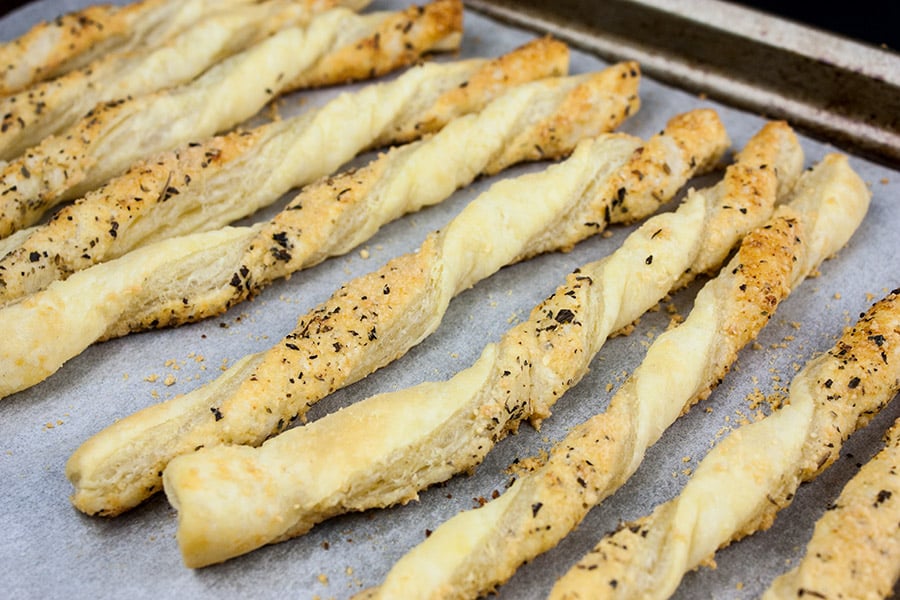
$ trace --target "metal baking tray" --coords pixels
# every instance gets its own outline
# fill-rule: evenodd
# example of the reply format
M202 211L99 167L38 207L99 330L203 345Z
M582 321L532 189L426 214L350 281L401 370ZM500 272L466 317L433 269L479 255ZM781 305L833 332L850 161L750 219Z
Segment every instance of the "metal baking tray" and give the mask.
M554 35L609 60L640 60L644 72L660 80L746 110L789 120L791 124L856 152L893 165L900 166L900 55L885 48L875 47L729 3L707 0L606 0L600 3L583 0L560 0L550 3L539 0L468 0L467 5L503 21Z
M0 594L12 598L42 597L343 598L381 581L392 563L453 514L506 487L511 463L549 448L571 426L604 409L616 386L639 364L648 342L669 325L666 310L646 314L630 335L610 339L592 364L591 372L559 402L539 432L527 426L499 444L472 476L457 477L422 493L419 501L401 507L344 516L316 526L309 534L196 572L182 566L175 541L176 515L162 495L116 520L85 517L70 506L63 468L68 456L92 433L146 405L199 386L244 354L268 348L292 328L295 320L351 278L374 270L393 256L415 249L429 231L444 226L465 204L498 178L487 178L434 207L388 225L359 252L331 260L270 287L256 299L202 324L136 335L95 345L42 384L0 401ZM545 32L573 43L572 72L595 70L624 57L643 64L642 108L621 130L648 138L674 114L703 106L717 108L737 149L769 118L786 118L800 130L809 165L831 151L845 151L874 194L869 214L849 245L787 299L759 338L759 344L742 352L734 369L712 396L679 420L648 453L645 463L626 486L596 509L558 547L526 565L498 591L499 598L543 598L560 575L620 521L635 518L677 494L709 447L750 412L746 398L756 389L765 394L785 385L798 365L827 348L861 311L900 283L900 259L895 232L900 230L900 141L900 66L897 55L713 0L501 1L471 0L461 56L495 56ZM473 363L485 342L496 340L578 266L613 252L633 228L619 227L581 243L569 254L550 254L505 269L454 299L438 331L398 361L316 405L311 420L375 393L444 378ZM815 482L804 485L770 530L734 544L717 554L717 569L704 567L686 576L676 598L752 598L801 556L814 522L857 468L879 448L879 437L900 414L896 401L849 441L836 464ZM10 39L38 20L86 5L89 0L40 0L0 19L0 39ZM281 111L286 115L321 103L341 89L288 96ZM683 315L690 309L696 285L670 299ZM407 0L378 0L371 9L401 8ZM502 178L540 169L542 165L512 168Z

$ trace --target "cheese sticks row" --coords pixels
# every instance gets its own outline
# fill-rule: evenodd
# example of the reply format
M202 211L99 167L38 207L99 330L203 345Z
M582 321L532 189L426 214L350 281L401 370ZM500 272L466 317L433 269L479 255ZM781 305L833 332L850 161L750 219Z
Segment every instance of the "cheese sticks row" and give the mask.
M553 296L535 308L529 320L511 330L498 343L489 345L475 364L448 381L431 383L361 401L346 409L275 437L257 450L242 446L219 447L174 460L163 476L170 500L179 510L179 540L186 563L195 567L228 557L258 545L304 533L312 524L341 512L371 508L409 500L425 487L474 468L492 447L523 420L546 418L553 403L579 381L608 335L633 321L658 301L704 253L718 254L718 245L730 244L744 233L737 222L724 232L714 218L724 206L750 206L756 223L765 223L775 202L775 170L796 180L802 160L799 144L787 126L772 123L752 141L731 170L757 172L760 158L773 166L758 202L746 196L744 185L720 185L724 193L695 193L675 212L651 218L609 258L579 268ZM675 117L663 133L650 140L617 174L647 173L646 162L658 162L670 140L681 138L682 157L670 155L662 164L685 164L690 150L725 132L708 110ZM637 208L651 195L639 195L626 183L621 212L637 217L642 216ZM615 198L621 179L613 176L596 198ZM333 448L325 457L314 449ZM775 159L780 154L791 156L786 163Z
M864 184L840 157L832 157L802 177L788 204L778 209L772 221L746 238L735 257L699 292L688 320L655 339L642 363L611 400L609 409L573 429L551 452L546 464L516 481L511 488L481 508L459 514L442 525L394 566L381 589L373 591L369 597L473 597L505 581L519 565L552 547L579 523L586 513L624 483L642 461L646 449L690 405L706 396L728 370L738 352L770 318L780 300L820 262L845 244L865 214L869 196Z
M230 128L253 115L275 96L311 83L321 84L324 73L331 73L333 83L382 74L413 62L426 51L454 49L459 44L462 25L462 6L460 0L437 0L431 4L394 13L358 15L350 11L336 9L317 16L304 27L287 27L248 49L222 61L188 84L139 97L118 99L95 107L82 119L64 131L47 138L0 171L0 238L36 222L52 207L62 201L78 197L125 170L138 159L201 139Z
M602 589L602 597L666 598L675 590L684 573L727 543L769 527L778 511L791 502L800 483L814 478L838 458L841 446L851 433L866 423L900 391L900 297L895 291L871 308L829 351L809 361L790 383L789 404L760 421L738 429L717 445L703 460L679 496L655 509L652 514L626 525L602 540L595 549L556 584L551 598L582 598L586 589ZM897 521L888 516L885 531L870 530L869 535L886 541L885 546L864 549L862 556L853 551L854 545L824 548L827 554L839 554L860 570L810 578L815 570L778 581L766 597L886 597L896 577ZM883 560L887 568L867 578L864 574ZM893 494L888 490L880 501L876 492L873 509ZM847 526L863 525L851 512ZM827 558L819 555L813 559L827 570ZM798 580L792 577L804 577L805 585L797 586ZM610 579L619 583L613 588L606 584ZM715 496L715 504L706 500Z
M70 461L69 474L76 486L75 504L89 513L115 514L148 496L147 489L159 485L160 471L174 454L223 439L262 442L274 428L280 429L322 396L357 379L402 352L435 327L449 297L508 261L523 255L523 236L507 236L512 246L496 257L481 257L480 272L471 273L483 242L473 245L471 240L488 240L479 231L510 221L510 214L519 214L532 238L545 247L540 225L568 219L576 233L556 242L565 245L597 228L583 226L586 217L599 224L611 201L619 197L618 185L604 201L591 178L603 181L619 168L608 164L627 160L635 146L632 140L620 136L581 146L572 158L543 175L500 183L465 210L441 235L430 236L418 253L396 259L379 271L346 285L330 300L300 320L297 330L265 356L248 357L217 382L124 420L86 444ZM722 151L724 131L706 113L697 123L707 120L706 137L684 133L687 147L676 152L671 141L659 144L663 153L648 159L648 167L661 156L674 159L669 171L674 179L683 181L697 168ZM532 198L560 196L547 188L567 180L570 194L555 201L570 209L560 213L551 204L539 214ZM672 188L668 179L653 179L660 184L637 187L641 196ZM185 431L181 416L187 411L198 416L196 429ZM281 407L259 407L258 401L280 398L287 402ZM243 415L264 417L264 421L253 426ZM454 288L435 289L445 277ZM438 264L439 256L445 257L441 271L427 265ZM598 215L585 214L593 204ZM233 396L232 400L221 400L223 392ZM206 419L206 412L223 417ZM527 189L521 198L512 192ZM548 183L532 190L534 182Z
M38 23L20 37L0 45L0 95L12 94L27 88L37 82L44 81L84 66L106 55L155 48L204 17L221 10L252 4L258 0L142 0L122 7L109 4L96 5L61 15L54 20ZM317 0L312 0L310 7L322 4Z
M499 182L473 202L447 227L427 238L418 252L393 259L379 270L346 284L327 301L299 320L296 329L268 352L244 358L216 381L169 402L149 408L117 424L82 447L69 463L69 475L76 487L75 504L89 513L115 514L148 496L148 490L159 489L162 468L177 454L224 443L258 444L300 417L320 398L365 376L404 353L436 328L451 298L504 265L540 250L552 249L543 234L551 225L563 233L554 242L564 248L605 226L603 215L610 202L595 198L596 184L615 174L639 145L629 136L609 135L581 143L570 159L541 173ZM703 160L687 161L677 177L685 177ZM584 227L586 215L601 227ZM591 216L587 208L593 205L599 211Z
M224 8L201 18L191 26L161 45L129 52L109 53L85 66L60 77L34 85L0 100L0 160L12 160L48 136L59 132L70 126L97 104L123 98L140 96L188 82L216 63L259 42L280 29L305 25L318 11L338 2L313 3L306 0L271 0L259 3L246 3Z
M562 43L542 38L493 60L474 59L416 66L395 81L367 86L356 93L345 93L317 110L308 111L292 118L190 144L136 163L125 173L58 212L47 224L18 232L0 242L0 306L6 305L87 267L123 255L136 248L163 239L221 227L274 202L289 190L330 174L367 147L410 140L436 131L458 116L478 110L503 91L523 82L564 74L568 69L568 48ZM619 97L637 93L634 79L616 80L624 66L596 76L594 85L583 98L574 95L558 115L570 112L574 120L566 130L572 131L601 94ZM531 141L543 143L550 158L559 154L549 139ZM550 122L539 125L540 111L533 111L535 127L556 125ZM450 154L454 146L447 145L441 152Z
M637 108L637 72L632 65L621 65L601 74L535 83L500 99L484 117L457 121L448 132L422 144L388 154L367 169L327 180L303 193L271 223L253 228L227 229L193 237L177 238L133 252L118 260L93 267L0 311L0 320L16 332L15 342L0 352L0 371L4 376L0 392L8 393L40 381L94 341L154 327L180 324L219 313L275 279L339 253L374 234L381 224L422 206L438 202L482 172L530 157L532 145L545 143L547 152L557 155L568 153L580 137L594 135L615 125ZM413 71L390 85L399 88L401 98L408 98L453 67L433 64L431 69ZM337 109L348 116L358 108L385 109L385 117L396 116L377 88L357 102L338 101ZM248 177L248 185L259 183L270 202L284 189L275 172L258 169L259 179ZM386 117L378 127L348 142L350 155L384 129ZM313 139L298 151L315 153L323 126L309 126ZM534 140L516 157L507 143L524 135ZM566 121L553 126L554 140L546 140L545 127L562 117ZM45 328L48 321L67 334L61 337ZM263 155L273 152L277 162L282 150L277 143ZM473 142L468 153L458 152L461 142ZM297 177L289 164L282 171L286 177ZM574 97L582 102L576 114L570 100ZM577 114L592 115L588 120L572 118ZM277 186L275 194L265 187ZM199 189L208 190L201 179ZM57 343L48 344L51 334ZM482 134L492 132L489 141Z
M725 197L692 193L683 207L652 222L652 231L645 227L616 256L608 258L602 268L584 267L576 276L592 280L585 286L584 279L577 280L578 288L563 287L534 311L529 327L516 328L502 343L520 342L527 348L530 359L515 369L499 368L507 365L503 360L514 354L498 351L489 356L487 349L476 366L485 367L473 375L474 367L443 387L441 383L385 396L380 405L372 398L312 426L294 429L269 441L260 449L241 446L233 453L226 445L184 454L157 471L157 477L165 472L166 490L179 509L179 538L187 562L195 566L214 562L267 543L304 533L313 523L347 510L359 510L414 498L419 489L474 466L497 441L516 428L524 418L536 424L548 417L555 400L585 373L585 358L572 361L564 352L582 353L589 359L593 348L603 344L603 331L619 324L610 320L618 302L639 311L642 302L652 303L652 296L667 285L674 290L701 272L714 272L729 251L723 239L716 245L722 255L717 259L711 247L709 252L696 252L695 259L701 254L710 261L705 266L696 261L686 267L687 229L675 228L684 235L667 238L657 231L676 224L692 222L696 235L698 206L705 204L706 231L729 231L735 220L757 208L761 213L772 208L752 205L719 206L719 220L716 227L709 227L714 211L710 208ZM157 164L152 158L141 164L147 176L143 181L162 190L156 202L164 210L150 217L148 213L132 219L123 211L125 203L118 208L119 213L94 213L101 217L88 227L59 228L51 235L43 228L31 232L15 232L5 242L0 240L0 259L16 257L8 263L7 273L21 273L23 287L35 285L31 290L15 292L6 302L19 304L23 295L40 293L52 280L68 278L71 274L96 263L124 257L122 262L114 261L99 280L81 279L81 287L59 288L57 283L53 289L69 289L61 296L68 301L69 292L90 297L99 287L83 283L121 278L120 291L130 286L129 299L119 295L111 304L109 314L97 309L94 301L74 302L64 308L91 314L96 312L111 325L96 340L148 327L188 322L215 313L258 292L274 278L290 274L330 255L344 252L363 240L382 222L443 199L455 186L465 185L478 175L492 173L491 164L502 164L493 148L461 125L468 121L493 138L494 132L485 125L516 110L507 104L507 110L495 109L495 120L488 120L483 114L458 119L458 122L446 130L456 133L456 148L477 149L446 168L453 175L445 180L441 169L425 174L440 186L422 186L417 179L403 176L415 164L421 169L437 160L447 163L449 154L443 154L433 140L444 139L445 149L451 148L449 133L388 152L364 168L316 182L290 203L289 208L272 220L249 228L219 230L183 241L182 254L157 257L149 250L134 254L134 250L170 235L181 235L188 231L217 228L237 215L227 204L199 194L200 204L179 203L181 196L189 198L202 187L195 184L210 171L208 166L190 173L182 186L171 186L185 155L201 159L189 165L196 169L201 162L225 163L228 155L204 153L215 148L211 144L228 136L235 150L228 162L242 162L245 158L260 156L267 152L244 151L251 146L263 148L271 138L248 135L245 131L205 142L193 143L171 154L158 155L171 161L167 165ZM274 477L268 491L279 489L278 499L273 503L269 497L261 516L274 522L280 521L280 529L263 532L268 525L259 528L255 518L247 518L243 531L232 532L226 527L210 539L205 532L223 521L218 515L203 524L196 517L202 514L204 502L220 495L229 484L238 488L238 494L226 495L230 501L246 492L245 465L258 467L256 476ZM287 460L288 468L281 469L281 477L270 473L286 455L283 453L297 448L319 448L333 443L332 437L339 428L353 432L353 414L371 427L374 413L384 430L393 432L393 436L380 435L360 425L359 438L369 450L361 453L358 447L335 453L319 465L315 453L308 454L313 463L293 464L295 460ZM144 438L130 436L135 432L125 427L114 431L115 438L101 435L107 443L91 456L99 458L101 488L110 469L124 471L148 466L132 460L133 455L148 450L142 446ZM496 140L498 146L509 148L510 164L528 158L528 148L535 157L556 157L566 153L572 144L560 144L559 152L548 151L535 128L521 137L522 145L511 143L510 129L503 129ZM243 371L227 374L207 398L209 417L217 423L226 419L214 396L218 389L228 398L234 389L244 390L252 387L246 381L257 377L254 359L248 358ZM222 198L226 189L236 181L249 192L263 192L253 198L263 205L279 186L287 186L287 176L269 186L265 176L254 183L235 176L239 171L229 171L230 164L220 171L215 182ZM603 222L623 222L646 216L633 208L639 203L639 194L630 194L624 201L616 194L609 195ZM518 260L566 242L566 225L545 232L544 239L511 260ZM681 171L674 178L665 178L675 161L648 162L642 172L646 177L654 166L661 170L659 179L647 181L647 177L640 179L649 188L658 184L675 186ZM233 473L235 477L225 476L226 487L222 487L221 478L209 477L205 469L212 464L210 460L241 456L247 460L239 464L229 461L223 472ZM665 133L642 144L641 151L645 153L651 144L668 139L661 144L673 156L684 156L685 144L676 143L669 127ZM511 398L522 392L527 399L505 412L487 410L485 407L498 402L494 396L503 391L513 391ZM422 410L422 394L446 399L442 409L450 417L432 422L433 414ZM70 242L62 254L40 254L41 235ZM605 316L594 322L580 317L600 289ZM497 570L505 569L504 564L518 560L534 550L534 542L523 543L524 551L514 551L511 557L503 557ZM62 213L84 223L79 215L90 215L84 201ZM305 218L313 212L329 225L313 232ZM464 93L474 78L466 79L467 86L457 87L455 83L442 92L442 99L453 98L453 92ZM305 170L306 174L296 178L295 187L324 173L316 173L317 165ZM772 180L747 179L746 187L756 190L757 185L766 189L767 198ZM184 233L166 230L157 219L168 219L185 227ZM781 174L782 168L774 166L778 158L757 161L756 170L766 171L765 165ZM334 316L315 323L319 332L341 322ZM772 226L769 241L786 238L784 228ZM252 492L240 501L243 508L254 506L259 499ZM394 578L387 582L382 591L389 596L395 588L402 595L406 588L393 586ZM643 273L662 273L653 286L646 285ZM318 157L293 153L294 162L304 164ZM278 149L267 154L287 156L287 144L269 146ZM602 229L606 223L584 220L581 227ZM193 495L191 486L201 482L207 489L205 494ZM647 197L647 213L659 206L659 198ZM93 465L83 468L80 475L90 484ZM288 130L272 125L263 130L273 133L273 138ZM304 147L298 141L300 128L292 129L294 149ZM614 285L598 285L596 282L615 279L622 293L617 293ZM581 329L577 343L566 345L577 326ZM447 112L453 112L465 104L456 97ZM597 205L587 208L578 218L597 214ZM264 387L253 387L259 395L250 401L259 404L265 400L259 392ZM776 179L786 189L791 186L790 176ZM544 363L536 360L552 344L549 352L556 359L544 357ZM149 494L158 489L159 480L149 480ZM561 119L542 133L557 133ZM602 186L611 189L615 177L605 177ZM87 250L103 233L103 243L97 244L97 251ZM290 415L284 411L284 419L301 418L303 410ZM618 173L641 156L635 152ZM396 293L397 284L389 282L387 296ZM33 256L39 257L31 273L26 272ZM640 299L632 291L639 286L646 295ZM511 383L503 385L505 380L493 374L510 372L505 376ZM371 451L377 444L384 444L384 453ZM476 390L472 395L455 393L460 389ZM161 273L167 270L178 282L174 283ZM635 298L634 304L621 302L623 296ZM256 204L250 203L241 209L251 213ZM538 513L545 510L553 504L538 504ZM772 251L772 245L761 244L759 250ZM45 277L43 283L32 277L36 272ZM771 301L765 294L755 298L756 301ZM481 410L466 412L478 402ZM344 114L356 116L346 104ZM275 432L288 425L276 422ZM302 488L302 493L290 491L294 485ZM362 136L346 148L361 144ZM752 228L749 220L737 226ZM319 342L329 341L327 330ZM397 398L404 398L407 404L394 403ZM290 397L295 389L287 388L285 395ZM429 119L419 118L418 125L423 125ZM725 210L749 209L730 214ZM302 139L316 140L314 133ZM257 2L245 9L258 9ZM127 311L113 317L117 309ZM621 311L618 313L624 319L629 313ZM248 546L246 538L256 536ZM603 273L619 273L617 278ZM413 440L411 445L397 440ZM149 288L159 285L155 294ZM422 195L423 188L427 187L428 195ZM196 421L199 411L191 413ZM282 341L294 343L294 337ZM391 142L402 138L397 134ZM262 438L250 442L257 445ZM127 187L118 188L127 194ZM58 227L58 218L51 223ZM292 167L283 163L286 171ZM493 152L490 159L482 158Z

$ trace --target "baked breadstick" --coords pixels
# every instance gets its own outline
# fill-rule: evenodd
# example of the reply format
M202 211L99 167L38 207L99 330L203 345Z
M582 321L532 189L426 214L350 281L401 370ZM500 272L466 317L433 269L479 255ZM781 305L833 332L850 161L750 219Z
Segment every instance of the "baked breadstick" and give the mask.
M0 99L0 159L11 160L49 135L57 133L70 126L97 104L127 97L136 97L188 82L216 63L259 42L281 28L306 24L314 13L312 8L321 3L305 0L271 0L256 4L245 4L222 10L202 19L164 44L151 50L107 55L87 66L20 92Z
M482 113L456 119L438 134L424 142L393 149L363 169L324 179L300 193L285 209L258 230L246 246L239 261L223 265L219 275L204 288L193 284L180 300L168 296L113 324L107 335L115 336L152 327L176 325L214 315L256 293L274 280L351 250L375 234L381 225L408 213L439 202L481 174L492 173L498 158L508 161L505 166L535 158L530 149L535 145L544 145L544 158L561 158L571 153L578 141L605 132L619 124L637 106L636 79L624 91L618 87L621 72L631 72L628 64L615 66L598 74L539 81L515 89L489 105ZM566 120L549 136L544 125L562 115ZM533 143L527 147L515 147L508 142L528 135ZM586 101L574 110L570 100L573 96ZM609 89L610 80L616 84L615 92Z
M562 65L562 51L556 47L560 44L549 37L529 42L512 52L495 59L493 63L475 73L465 84L450 88L433 104L419 106L420 110L413 118L393 124L374 142L373 147L409 142L439 130L446 123L454 118L480 110L486 99L498 96L511 86L532 79L528 74L538 65L558 61ZM626 62L625 66L637 68L636 63ZM560 68L556 75L566 73L566 68ZM568 66L568 56L566 52L564 65ZM628 77L622 77L622 81L629 81Z
M293 27L282 30L258 44L219 63L188 84L152 94L98 105L76 124L60 134L48 138L5 167L0 176L0 238L37 221L49 208L64 200L80 196L118 174L140 158L168 150L231 127L253 115L273 97L288 90L293 80L332 53L340 52L345 43L343 32L366 30L362 38L349 43L365 45L367 38L379 38L380 47L395 51L387 55L381 50L370 52L370 70L376 75L420 56L424 52L458 43L462 24L461 0L437 0L423 8L413 7L401 13L374 13L362 16L345 9L335 9L315 16L306 27ZM413 25L397 28L398 21Z
M890 596L900 575L900 487L900 420L896 420L885 436L885 447L849 481L834 504L830 506L816 524L804 558L794 569L775 579L763 596L763 600L792 599L807 596L813 598L847 598L882 599Z
M22 90L37 82L46 80L86 65L109 52L127 52L143 47L156 47L200 18L216 11L251 3L257 0L144 0L124 6L97 5L62 15L53 20L39 23L19 38L0 44L0 95L8 95Z
M278 278L317 263L330 255L343 253L374 234L380 225L427 204L437 203L474 178L495 156L509 153L504 142L531 128L536 144L544 140L541 124L559 110L568 109L567 98L604 79L588 75L564 79L550 79L517 89L497 101L479 116L455 121L443 132L423 143L392 151L365 169L330 178L300 194L270 223L242 231L228 246L211 244L208 250L184 249L178 238L146 248L156 257L149 262L140 251L85 272L78 279L64 282L26 300L28 306L0 312L0 323L9 318L19 320L19 312L52 313L57 326L52 332L38 322L18 324L16 342L0 353L1 370L9 369L8 385L30 385L51 374L66 361L99 338L106 339L150 328L181 324L219 313ZM594 135L609 125L609 111L623 115L632 101L623 95L612 103L604 92L585 110L597 116L595 128L582 130L582 136ZM42 360L35 368L18 369L15 365L26 355ZM62 345L57 341L68 320L79 321ZM86 330L83 321L85 311L96 316ZM66 305L68 295L79 296L79 301ZM86 308L93 302L99 305L97 312ZM0 386L0 394L12 388Z
M90 514L113 515L135 505L160 488L162 470L174 456L195 451L198 447L234 443L258 444L304 415L310 406L333 391L357 381L405 353L437 327L452 297L521 255L549 223L574 213L573 207L586 201L585 194L592 191L591 182L604 179L626 162L639 141L629 135L608 134L580 143L569 159L546 170L496 183L470 203L447 227L428 236L417 252L397 257L378 270L345 284L328 300L299 319L296 329L268 351L247 359L253 373L239 381L229 374L185 395L136 413L87 441L67 462L67 475L76 487L74 504ZM561 246L575 240L561 239Z
M463 4L461 0L435 0L424 6L413 6L404 11L368 13L361 19L347 21L338 32L333 46L335 50L326 54L308 69L299 72L295 78L287 83L288 90L325 86L369 79L386 74L416 62L427 52L458 51L463 31Z
M266 544L305 533L315 523L340 513L408 501L425 487L475 467L498 440L537 410L546 415L554 400L583 376L591 359L611 332L628 324L661 298L690 264L702 245L706 208L702 196L696 195L676 212L653 217L608 259L579 269L557 293L534 310L530 320L514 328L498 343L487 346L477 363L446 382L428 383L398 392L376 396L271 439L259 449L242 446L219 447L174 459L164 473L166 492L179 509L179 540L188 565L197 566L235 556ZM694 173L691 165L722 154L728 144L724 129L712 111L699 111L673 119L663 133L651 140L613 175L595 189L595 197L616 198L622 177L637 184L639 178L628 175L652 162L668 161L677 166L655 184L675 190L665 177L684 182ZM650 189L626 185L625 204L641 204L641 194L651 195ZM571 307L589 303L607 305L607 312L577 310L577 324ZM240 528L228 526L221 519L229 509ZM613 282L599 296L593 297L602 280ZM335 448L324 456L314 448ZM354 444L335 443L350 436ZM659 257L648 265L647 254ZM204 490L195 492L198 482Z
M800 190L789 205L778 208L770 223L753 231L744 239L735 257L698 293L691 315L679 326L660 335L651 346L644 361L610 401L609 409L574 428L554 449L544 465L516 481L504 494L481 508L459 514L442 525L394 566L382 586L370 597L474 597L507 580L522 563L553 547L584 518L588 511L625 482L642 461L645 451L686 408L706 396L728 370L739 350L767 322L780 300L820 262L844 244L861 220L868 202L868 190L843 161L829 161L798 184ZM600 583L588 589L598 593ZM809 185L809 179L816 179L818 185Z
M651 515L625 525L602 541L556 584L551 598L580 598L578 590L602 589L604 597L666 598L674 592L686 571L695 567L722 546L772 525L776 513L789 503L801 481L812 479L837 458L844 440L866 422L900 391L900 298L898 289L867 312L828 352L810 361L793 379L789 392L790 404L758 422L737 429L706 455L679 496L655 509ZM618 582L614 589L608 583L612 579ZM712 494L717 502L707 501Z
M494 60L477 59L415 67L392 82L378 84L339 97L315 111L250 130L218 137L137 163L124 174L70 206L64 207L46 224L0 241L0 307L92 265L121 256L134 248L166 238L221 227L275 201L292 188L301 186L332 172L388 132L427 116L432 129L445 124L464 110L478 111L502 90L525 81L563 74L568 69L568 48L554 40L537 40ZM627 62L585 79L583 83L551 84L546 93L547 105L524 110L514 99L496 126L484 125L509 143L515 130L531 133L533 143L547 145L547 158L558 157L571 150L575 140L617 124L637 91L637 79L619 77L633 66ZM538 131L548 118L562 114L573 119L557 126L557 131L572 136L557 148ZM513 154L490 150L498 140L475 140L492 160ZM451 138L428 147L445 148L439 152L460 154ZM586 92L591 96L579 107L561 104ZM462 84L469 94L464 98L453 96L462 108L447 100ZM476 152L471 158L475 173L487 171ZM359 187L351 176L344 176L341 189ZM439 158L431 168L466 157ZM488 85L479 81L486 71L496 76ZM381 166L369 170L384 171L391 160L384 159ZM329 194L327 186L320 185L317 194ZM587 124L573 118L590 114ZM345 193L339 206L351 206ZM328 231L327 219L323 219L320 232ZM315 220L307 208L300 216ZM183 292L184 297L194 297L196 290ZM222 303L205 311L224 310ZM616 116L602 123L600 117ZM327 144L328 152L318 151Z

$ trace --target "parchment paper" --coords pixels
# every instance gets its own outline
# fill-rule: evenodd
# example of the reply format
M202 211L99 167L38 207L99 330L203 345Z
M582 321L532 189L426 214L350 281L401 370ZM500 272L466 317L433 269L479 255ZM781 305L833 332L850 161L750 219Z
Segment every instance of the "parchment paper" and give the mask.
M316 527L308 535L196 572L182 566L175 540L176 514L161 495L129 514L113 519L88 518L72 508L63 464L88 436L142 407L200 386L244 354L267 349L292 328L295 320L351 278L372 271L394 256L415 249L429 231L443 226L494 179L486 179L441 204L387 226L366 245L368 259L356 250L272 286L255 299L210 322L133 336L93 346L39 386L0 401L0 597L259 598L343 598L381 581L392 563L453 514L504 488L510 478L507 466L551 447L571 426L604 409L611 394L640 361L649 342L669 324L666 309L647 314L630 336L611 339L593 362L591 373L562 399L539 433L525 424L518 434L500 443L473 476L461 476L421 494L420 501L401 507L339 517ZM873 197L869 214L849 245L785 301L759 339L760 348L743 351L733 371L711 397L677 422L649 452L642 467L625 487L595 510L561 545L522 568L499 592L500 598L542 598L557 578L620 520L636 518L677 494L708 449L745 415L751 415L746 396L757 389L765 395L782 389L807 358L830 347L841 331L875 300L900 284L898 172L854 157L850 163L871 186ZM486 342L493 341L558 286L572 269L616 250L631 228L613 227L611 236L590 238L568 254L548 255L505 269L454 300L439 330L404 358L318 404L310 415L311 420L375 393L447 377L472 363ZM861 463L880 447L880 435L900 413L896 402L848 442L839 461L813 484L804 485L770 530L733 545L717 555L718 569L703 568L686 576L677 598L752 598L801 556L814 522ZM703 106L717 107L737 150L763 124L762 119L644 79L641 92L643 108L621 129L647 138L676 113ZM467 12L462 56L497 56L535 36ZM0 21L0 39L11 39L37 20L86 5L86 1L46 1L34 3ZM290 96L282 108L284 115L321 103L340 89ZM833 149L825 142L802 138L809 166ZM603 68L598 58L574 51L573 73ZM696 285L671 298L681 314L688 314ZM382 1L372 9L400 9L406 2ZM515 167L501 178L544 167Z

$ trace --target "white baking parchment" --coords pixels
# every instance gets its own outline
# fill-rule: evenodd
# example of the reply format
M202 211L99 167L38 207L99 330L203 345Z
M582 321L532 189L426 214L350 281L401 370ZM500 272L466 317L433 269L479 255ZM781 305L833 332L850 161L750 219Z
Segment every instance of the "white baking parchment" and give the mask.
M255 598L343 598L380 582L396 560L452 515L506 488L512 462L550 448L571 426L604 409L614 390L639 363L649 342L669 324L668 310L647 313L630 336L610 339L592 363L591 373L560 400L539 433L527 425L497 446L472 476L461 476L422 493L420 500L401 507L344 516L318 525L308 534L199 571L183 567L175 540L176 513L161 495L117 519L90 518L69 505L71 488L63 473L66 460L86 438L137 409L198 387L245 354L269 348L292 329L296 319L349 279L376 269L392 257L415 249L429 231L444 226L464 205L498 178L483 179L441 204L388 225L364 247L268 287L259 297L207 322L175 329L144 333L93 346L41 384L0 401L0 597ZM851 163L873 190L870 213L845 249L784 301L754 347L742 352L732 372L714 393L677 422L648 453L643 465L626 486L593 511L558 547L521 568L498 592L500 598L542 598L559 577L605 533L677 494L709 447L752 412L746 398L756 389L765 394L779 392L808 357L827 349L858 314L900 283L898 243L900 173L852 156ZM400 360L319 403L309 415L311 420L373 394L429 380L443 380L474 361L487 341L494 341L560 284L568 271L615 251L632 228L612 227L610 237L595 236L568 253L546 255L503 270L453 300L439 330ZM781 513L772 528L718 552L716 569L702 568L685 576L678 598L751 598L800 557L816 520L856 469L880 447L880 436L900 413L896 401L866 428L852 436L835 465L813 483L801 487L792 506ZM717 108L737 149L761 126L764 120L645 79L641 88L642 108L621 129L645 138L657 132L674 114L706 105ZM461 56L497 56L536 36L467 11ZM45 1L30 4L0 21L0 39L9 40L38 20L83 6L84 0ZM320 104L340 90L290 95L280 108L285 115ZM573 51L572 72L602 69L604 62L590 55ZM823 142L802 138L809 166L834 148ZM681 314L688 314L697 285L671 298ZM378 1L371 9L401 9L406 2ZM500 178L544 167L534 165L511 169Z

